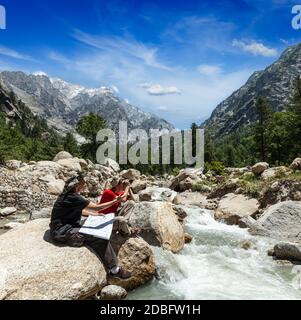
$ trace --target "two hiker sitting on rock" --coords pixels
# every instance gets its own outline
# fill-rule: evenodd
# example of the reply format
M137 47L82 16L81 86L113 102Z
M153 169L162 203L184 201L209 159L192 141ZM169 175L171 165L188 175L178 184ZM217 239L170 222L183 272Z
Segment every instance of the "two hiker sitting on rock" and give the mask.
M60 243L74 247L80 247L85 245L93 249L103 261L110 275L124 279L131 277L131 273L124 270L118 265L118 260L115 252L110 242L105 240L99 239L92 236L86 235L79 233L81 226L81 219L82 215L88 216L91 215L97 216L102 215L110 209L110 214L112 206L119 208L119 202L125 202L129 194L129 190L127 187L124 194L117 194L108 201L102 198L101 204L95 204L84 198L79 194L85 189L86 183L84 176L79 175L68 180L65 185L63 192L58 198L55 203L52 211L50 227L50 233L54 242ZM127 233L126 227L127 225L123 218L121 221L121 228ZM115 187L115 192L120 192L119 185L118 183ZM125 210L121 213L126 216L128 211L125 204Z

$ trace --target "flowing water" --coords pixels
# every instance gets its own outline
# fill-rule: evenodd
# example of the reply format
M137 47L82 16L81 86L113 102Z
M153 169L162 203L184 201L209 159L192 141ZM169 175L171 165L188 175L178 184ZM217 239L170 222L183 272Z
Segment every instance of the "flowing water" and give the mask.
M294 288L292 281L295 276L292 272L292 266L279 266L272 258L267 256L267 250L273 246L273 240L260 237L254 237L248 234L247 230L235 226L231 226L215 221L210 211L197 208L190 208L186 224L186 229L194 238L192 243L187 245L179 254L173 254L158 248L153 248L158 266L159 279L152 282L130 293L127 299L199 299L301 299L301 289ZM241 249L241 243L246 240L251 241L253 245L251 250Z

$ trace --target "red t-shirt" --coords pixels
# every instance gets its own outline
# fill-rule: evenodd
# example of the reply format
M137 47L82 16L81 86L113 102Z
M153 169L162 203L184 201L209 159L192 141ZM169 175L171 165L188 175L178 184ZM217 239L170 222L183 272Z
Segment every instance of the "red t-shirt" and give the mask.
M101 196L100 204L106 203L115 200L117 196L119 196L123 194L123 192L114 193L111 189L107 189L105 190L104 190ZM119 203L118 202L116 203L110 207L99 212L105 214L113 213L117 213L118 207L119 207Z

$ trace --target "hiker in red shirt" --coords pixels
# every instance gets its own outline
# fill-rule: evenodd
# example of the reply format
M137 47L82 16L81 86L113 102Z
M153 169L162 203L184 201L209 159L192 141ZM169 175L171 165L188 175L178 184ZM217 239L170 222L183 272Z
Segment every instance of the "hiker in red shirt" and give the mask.
M103 214L115 213L116 217L116 221L114 225L114 230L125 235L129 235L131 232L130 228L128 227L128 223L130 216L132 210L135 204L134 196L129 183L127 180L113 178L111 182L111 189L105 189L101 196L100 204L109 202L114 200L118 197L121 197L121 200L110 207L99 212Z

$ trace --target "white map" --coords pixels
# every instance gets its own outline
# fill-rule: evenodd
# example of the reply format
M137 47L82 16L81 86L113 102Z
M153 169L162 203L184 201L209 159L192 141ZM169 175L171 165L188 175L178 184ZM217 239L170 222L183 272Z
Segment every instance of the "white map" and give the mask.
M112 214L108 214L104 216L89 216L82 227L79 232L83 234L90 235L101 239L108 240L112 237L111 236L113 228L113 224L115 220L115 215L113 212Z

